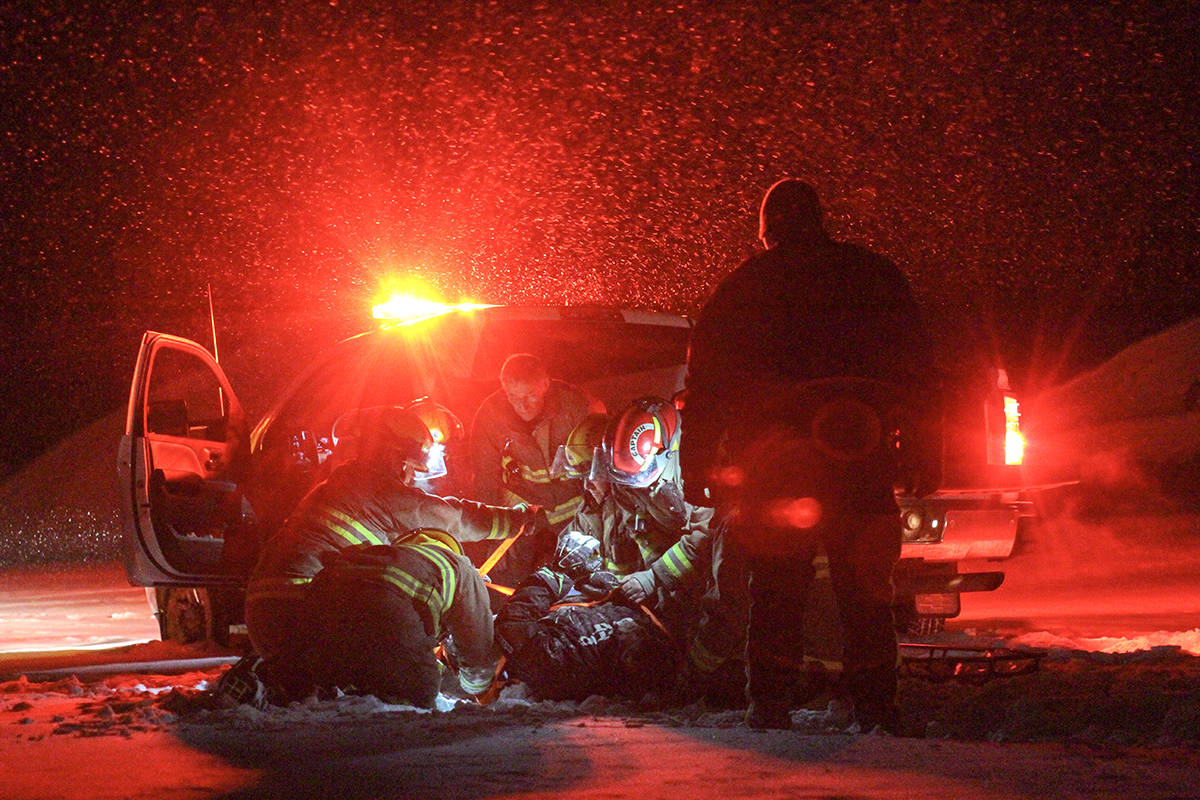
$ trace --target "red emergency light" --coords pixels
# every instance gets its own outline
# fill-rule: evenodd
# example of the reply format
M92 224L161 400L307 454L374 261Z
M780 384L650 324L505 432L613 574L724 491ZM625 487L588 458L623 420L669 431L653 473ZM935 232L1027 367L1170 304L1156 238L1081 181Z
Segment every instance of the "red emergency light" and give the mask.
M1022 465L1025 446L1025 439L1020 429L1020 417L1019 404L1016 398L1010 395L1005 395L1003 399L1003 406L1005 421L1004 454L1004 461L1006 465Z
M489 307L491 305L467 302L451 304L411 295L393 294L384 301L372 305L372 316L383 323L394 324L407 324L438 316L453 311L467 311Z

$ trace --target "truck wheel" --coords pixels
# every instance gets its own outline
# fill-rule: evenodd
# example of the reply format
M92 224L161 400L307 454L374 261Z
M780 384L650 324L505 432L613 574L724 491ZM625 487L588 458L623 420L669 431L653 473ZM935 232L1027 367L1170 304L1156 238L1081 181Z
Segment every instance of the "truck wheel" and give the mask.
M156 590L161 640L187 644L212 640L218 628L214 623L214 607L208 592L204 588L184 587L161 587Z

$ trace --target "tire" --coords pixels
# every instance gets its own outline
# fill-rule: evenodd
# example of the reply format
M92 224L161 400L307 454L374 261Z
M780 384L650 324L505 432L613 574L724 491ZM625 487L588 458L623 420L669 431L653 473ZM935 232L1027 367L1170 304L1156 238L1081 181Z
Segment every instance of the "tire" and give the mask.
M159 587L156 592L159 612L160 638L165 641L189 644L214 640L215 631L213 605L208 592L204 588L182 587Z

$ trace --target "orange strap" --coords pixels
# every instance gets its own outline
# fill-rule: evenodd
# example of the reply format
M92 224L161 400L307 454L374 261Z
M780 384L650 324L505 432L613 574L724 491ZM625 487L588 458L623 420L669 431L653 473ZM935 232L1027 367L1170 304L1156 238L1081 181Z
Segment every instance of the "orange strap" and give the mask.
M506 684L500 678L503 673L507 658L503 653L499 659L491 682L489 686L484 692L473 696L474 700L480 705L488 705L495 701Z
M550 610L565 607L593 607L609 601L617 592L616 588L604 596L592 601L578 602L558 603L551 606ZM646 604L638 604L637 608L647 615L651 622L663 632L674 645L678 644L675 638L665 626L650 609Z
M512 546L521 534L520 532L507 538L500 543L495 550L477 570L479 574L485 578L485 585L503 594L508 595L513 594L514 590L511 588L496 584L486 580L487 574L500 560Z
M486 576L493 566L494 567L512 546L521 534L517 533L507 538L500 543L496 549L478 569L479 574Z

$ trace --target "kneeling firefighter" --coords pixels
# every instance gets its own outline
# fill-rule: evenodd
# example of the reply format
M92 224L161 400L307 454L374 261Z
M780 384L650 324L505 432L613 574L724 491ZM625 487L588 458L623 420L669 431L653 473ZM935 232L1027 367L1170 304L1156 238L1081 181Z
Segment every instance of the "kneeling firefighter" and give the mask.
M291 698L334 688L375 695L390 702L401 702L432 709L441 683L441 667L434 655L439 643L451 653L462 691L477 698L484 694L492 683L498 660L487 588L457 541L443 531L419 528L391 545L358 545L323 555L324 568L314 577L304 602L308 628L303 649L282 671L284 688Z
M649 395L635 400L615 418L587 417L571 435L561 461L565 468L585 477L585 505L566 528L596 537L605 568L620 576L620 594L631 603L663 604L678 609L681 622L678 634L688 640L686 665L677 688L684 697L718 690L725 680L720 674L735 664L741 654L746 611L744 581L737 564L724 558L724 533L711 525L713 510L696 506L684 500L677 453L681 437L681 416L672 402Z
M421 528L446 532L455 542L505 539L548 529L548 522L541 510L505 508L427 494L411 485L418 473L431 478L444 469L428 425L416 411L401 408L381 407L357 410L337 447L350 455L305 496L277 533L266 542L247 586L246 621L252 645L263 660L258 674L286 685L289 672L308 647L311 606L307 599L313 581L333 555L352 546L412 545L412 532ZM436 559L447 564L441 592L451 583L447 559L435 553ZM369 560L376 566L385 553L376 550ZM437 543L422 542L423 552L430 553Z

